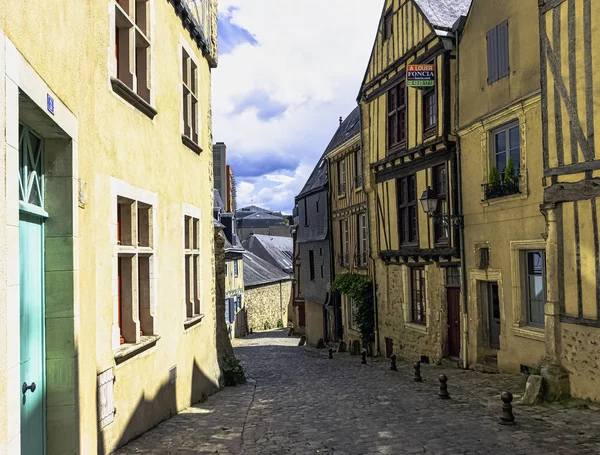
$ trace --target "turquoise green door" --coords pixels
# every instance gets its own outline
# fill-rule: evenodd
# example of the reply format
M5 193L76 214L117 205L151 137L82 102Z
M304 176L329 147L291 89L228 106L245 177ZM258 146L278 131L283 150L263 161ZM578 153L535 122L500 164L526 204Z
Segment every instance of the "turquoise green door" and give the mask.
M47 215L43 208L43 182L42 165L43 141L25 125L20 127L20 171L19 180L20 200L19 244L20 278L20 385L18 392L21 399L21 455L43 455L45 451L45 323L44 300L44 236L43 231L44 221Z

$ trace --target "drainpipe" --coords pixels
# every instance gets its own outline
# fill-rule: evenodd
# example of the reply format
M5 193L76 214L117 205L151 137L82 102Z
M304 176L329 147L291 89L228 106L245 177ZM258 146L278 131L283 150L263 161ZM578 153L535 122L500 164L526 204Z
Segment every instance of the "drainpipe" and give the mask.
M459 230L460 256L461 284L461 295L462 317L461 326L463 329L461 335L461 362L464 369L468 368L468 286L466 262L465 251L464 216L462 198L462 187L461 140L458 134L459 126L460 76L460 69L459 48L460 34L464 26L466 20L466 16L461 16L453 26L453 30L455 39L456 59L455 88L455 123L454 132L456 136L457 185L459 194L458 201L458 213L463 216L461 222Z
M377 299L376 262L372 253L373 249L370 241L372 235L370 213L370 201L367 194L367 224L369 239L369 258L371 259L372 267L372 288L374 308L375 330L376 354L379 358L381 354L379 335L378 301ZM359 101L359 116L360 134L361 148L363 167L363 190L366 190L366 183L370 173L368 172L365 173L365 165L368 161L365 155L363 132L363 119L362 108ZM369 169L368 163L367 165L367 172Z

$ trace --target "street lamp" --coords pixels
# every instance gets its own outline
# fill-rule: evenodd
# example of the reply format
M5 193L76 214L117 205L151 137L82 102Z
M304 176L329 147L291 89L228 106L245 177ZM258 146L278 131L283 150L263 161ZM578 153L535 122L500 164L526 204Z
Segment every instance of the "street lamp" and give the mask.
M430 218L441 225L447 225L451 223L456 226L462 226L463 216L459 214L441 214L435 213L438 207L438 199L436 193L428 186L420 198L421 205L424 211L428 216Z

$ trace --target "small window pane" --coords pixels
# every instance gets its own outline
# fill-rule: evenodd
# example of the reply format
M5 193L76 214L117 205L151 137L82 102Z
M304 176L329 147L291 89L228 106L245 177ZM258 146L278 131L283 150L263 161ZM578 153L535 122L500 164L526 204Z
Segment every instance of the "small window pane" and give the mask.
M519 140L520 142L519 133L519 126L514 126L516 127L512 127L509 131L510 141L510 147L512 148L519 147Z
M505 131L503 131L496 134L496 138L495 147L496 153L504 153L506 150L506 136Z
M526 257L527 259L527 309L530 324L543 327L544 323L545 284L544 265L545 260L543 252L528 252Z

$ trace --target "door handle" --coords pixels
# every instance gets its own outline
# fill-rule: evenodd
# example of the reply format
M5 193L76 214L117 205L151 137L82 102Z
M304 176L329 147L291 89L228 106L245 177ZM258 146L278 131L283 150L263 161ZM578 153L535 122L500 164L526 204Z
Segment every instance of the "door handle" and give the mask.
M22 385L22 394L25 395L27 391L27 390L31 390L32 394L36 389L36 385L33 381L29 387L25 381Z

